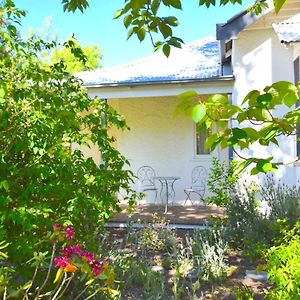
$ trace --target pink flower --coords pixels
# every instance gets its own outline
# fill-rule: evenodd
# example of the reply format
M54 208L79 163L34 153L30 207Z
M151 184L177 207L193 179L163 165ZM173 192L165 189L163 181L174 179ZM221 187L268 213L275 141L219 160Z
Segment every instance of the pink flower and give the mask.
M60 251L61 255L66 257L70 257L73 253L73 247L71 245L67 245L67 246L62 248Z
M81 250L81 246L76 244L73 246L73 254L76 255L80 256L80 255L82 251Z
M56 267L60 267L65 268L70 262L70 258L63 256L58 256L60 257L56 257L54 260L54 263Z
M64 230L66 233L67 239L70 240L72 239L75 233L74 231L74 227L69 225L65 227Z
M103 270L102 264L103 263L98 260L94 260L91 265L92 271L93 269L94 276L99 276Z
M76 245L72 246L70 245L65 246L67 247L62 248L60 252L63 256L67 257L71 257L72 255L76 255L80 256L82 251L81 252L81 247L80 245Z
M94 258L94 254L89 252L85 250L81 251L81 254L80 254L83 260L85 260L88 264L89 262L89 264L93 262Z

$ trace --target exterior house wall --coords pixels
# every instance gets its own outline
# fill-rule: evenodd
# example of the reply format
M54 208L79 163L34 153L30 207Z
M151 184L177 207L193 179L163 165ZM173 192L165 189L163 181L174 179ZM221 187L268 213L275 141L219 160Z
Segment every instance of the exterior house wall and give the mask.
M191 185L191 174L192 168L198 165L202 165L209 169L213 156L216 156L224 160L228 160L228 151L217 151L211 155L195 156L195 125L191 118L183 115L173 118L175 107L179 100L175 97L150 97L145 98L110 99L108 103L115 108L125 117L127 124L131 129L130 131L118 131L114 129L110 132L117 140L116 144L120 152L128 158L131 164L130 168L136 174L138 168L144 165L151 165L155 170L157 176L177 176L181 179L175 182L174 187L176 193L175 200L178 203L182 202L185 198L183 190ZM154 198L153 192L147 192L144 202L151 202ZM156 186L160 187L158 181ZM138 189L137 184L134 188Z
M240 105L248 92L255 89L261 90L265 87L277 81L283 80L293 82L294 80L293 65L294 51L293 46L287 47L279 42L278 37L272 28L266 29L257 29L251 30L251 26L250 28L240 33L237 39L233 41L233 52L232 56L233 72L236 79L235 81L233 95L232 94L233 103ZM295 137L285 137L280 143L280 147L273 145L269 147L267 151L258 144L253 147L248 151L244 151L243 154L260 157L266 157L273 156L278 161L290 162L296 158L296 141ZM289 184L296 184L299 177L300 168L291 164L288 166L280 167L278 172L274 173L277 178L284 178L284 181ZM276 113L283 114L285 110L281 109ZM251 126L248 123L244 126Z

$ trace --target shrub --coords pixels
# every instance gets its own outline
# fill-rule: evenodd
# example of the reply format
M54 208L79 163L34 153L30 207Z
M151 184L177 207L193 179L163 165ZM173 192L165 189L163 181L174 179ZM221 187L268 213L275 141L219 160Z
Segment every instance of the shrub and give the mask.
M216 158L213 158L212 167L211 165L208 181L208 185L211 196L207 198L207 202L215 204L222 207L227 207L230 202L231 202L236 190L236 186L238 181L238 176L235 174L236 162L232 160L228 166L223 162L222 162Z
M78 224L78 235L85 240L93 239L100 226L118 207L117 193L122 189L130 196L132 192L129 186L132 174L124 168L128 162L112 145L114 139L108 135L108 129L113 126L125 128L125 121L102 99L90 99L81 82L65 72L65 65L61 62L46 68L40 61L39 53L44 49L51 49L56 43L46 43L33 36L28 41L20 37L17 27L25 13L15 8L12 1L5 1L0 8L0 53L1 57L0 64L0 198L0 238L9 241L8 254L18 262L29 256L36 243L40 242L40 237L54 221L65 224ZM84 157L80 147L90 147L92 142L101 152L101 164L97 165L91 158ZM72 43L67 44L74 52L78 52Z
M283 183L275 181L273 176L266 176L264 183L261 186L261 191L262 199L266 202L270 209L269 216L272 219L285 219L290 227L291 227L296 223L300 216L300 186L294 186L290 187Z
M215 228L202 231L195 231L192 241L192 253L196 261L196 265L198 266L198 276L200 280L215 282L216 281L222 281L226 274L228 266L226 262L225 255L227 254L228 246L227 242L224 239L222 229L217 229Z
M277 299L300 299L300 229L300 222L298 222L292 230L285 232L284 237L281 244L277 246L273 246L269 251L267 255L267 266L268 274L270 282L275 284L275 286L268 295L268 299L276 300Z
M254 258L261 257L264 253L266 248L272 246L272 239L278 236L280 229L284 223L278 221L274 218L270 218L259 210L259 205L262 201L258 198L260 186L253 182L245 181L241 181L235 174L236 162L231 162L227 168L224 163L214 160L210 175L209 184L213 196L209 197L209 202L225 207L226 218L222 219L226 229L226 238L229 244L236 249L242 250L245 254Z
M8 298L27 299L40 299L46 297L53 300L62 298L68 295L68 298L79 299L83 296L92 298L97 295L98 298L106 295L111 299L116 297L118 293L113 287L115 280L114 270L109 265L108 260L102 261L96 258L95 254L84 249L83 246L72 240L75 234L73 226L67 226L63 228L60 224L53 224L53 232L47 240L52 243L52 250L49 257L48 252L35 252L34 257L25 264L34 267L34 271L30 279L25 277L25 275L20 268L14 267L15 274L8 279L5 283L4 288L1 288L0 293L4 299ZM58 254L58 248L59 244L63 244ZM55 276L54 268L58 269ZM1 266L1 272L5 267Z
M152 223L148 226L140 231L138 234L139 243L143 248L151 250L160 251L165 251L171 249L176 243L176 238L172 229L168 225L165 219L160 217L156 214L154 214Z

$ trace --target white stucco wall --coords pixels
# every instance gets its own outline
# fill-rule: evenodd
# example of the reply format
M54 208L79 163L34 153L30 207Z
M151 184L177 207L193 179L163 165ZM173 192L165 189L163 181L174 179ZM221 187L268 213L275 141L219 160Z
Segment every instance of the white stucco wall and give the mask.
M183 190L191 184L191 174L192 168L198 165L202 165L209 169L212 158L212 155L206 155L199 157L195 157L195 125L191 118L183 115L173 118L175 107L179 100L175 97L148 97L144 98L110 99L109 104L116 108L126 119L127 123L132 130L123 132L112 129L111 134L115 136L117 140L116 144L121 153L125 155L129 160L131 164L131 169L135 174L139 167L146 165L152 166L155 170L157 176L176 176L181 177L179 181L175 182L174 186L176 194L175 199L177 203L182 202L185 198ZM227 151L220 152L218 149L213 155L226 160L228 159ZM152 192L148 192L145 201L149 202L153 201L154 195Z
M240 33L237 39L233 41L233 54L232 59L234 76L236 78L232 95L233 103L240 105L246 95L249 91L254 89L263 90L263 88L277 81L283 80L292 82L294 81L293 64L295 49L293 45L287 47L281 44L277 36L272 28L266 29L250 29ZM296 158L296 144L295 137L286 137L280 143L280 147L274 146L269 147L267 151L257 143L247 154L259 157L268 157L272 155L278 161L282 161L289 162ZM279 171L275 173L275 177L283 179L287 184L296 184L300 175L300 168L292 164L288 166L280 167ZM283 113L282 109L279 113Z

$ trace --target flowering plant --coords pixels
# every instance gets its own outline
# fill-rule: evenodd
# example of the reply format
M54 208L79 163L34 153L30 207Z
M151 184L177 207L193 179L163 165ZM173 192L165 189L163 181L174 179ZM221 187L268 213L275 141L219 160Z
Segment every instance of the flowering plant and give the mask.
M85 299L89 299L101 292L109 294L113 298L119 293L112 288L115 281L114 271L110 266L108 260L103 261L96 258L95 254L88 251L81 245L74 241L75 232L73 226L68 226L64 227L57 223L53 225L53 231L49 239L53 243L50 261L46 276L42 284L39 284L36 279L38 268L42 265L41 261L45 259L47 253L43 253L35 254L35 258L31 260L36 267L32 280L19 290L23 295L23 299L39 299L46 296L53 300L61 298L67 293L71 282L76 279L80 281L82 286L81 290L74 292L74 290L71 298L78 299L83 296L88 295ZM51 283L52 272L53 268L58 268L53 281L54 287ZM57 255L57 244L64 241L64 245L59 249L59 255ZM48 286L51 286L50 290L44 292Z

